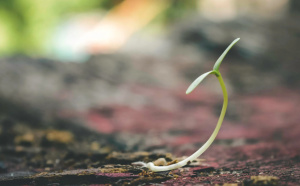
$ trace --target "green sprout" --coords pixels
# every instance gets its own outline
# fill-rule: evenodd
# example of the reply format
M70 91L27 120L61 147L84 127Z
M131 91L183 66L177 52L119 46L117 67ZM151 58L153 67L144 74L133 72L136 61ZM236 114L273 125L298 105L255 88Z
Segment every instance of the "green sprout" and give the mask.
M224 82L220 72L219 73L219 68L221 63L228 52L232 47L235 44L241 39L237 38L231 43L218 59L215 64L212 71L207 72L198 77L188 88L186 92L186 94L188 94L192 92L209 74L213 74L218 78L223 94L223 105L220 116L215 129L210 137L204 145L189 157L175 164L173 164L166 166L156 166L151 162L147 163L147 164L143 162L137 162L133 164L137 165L143 165L141 166L146 167L150 170L154 172L167 171L179 168L184 166L189 162L191 162L197 158L204 152L208 149L208 147L212 144L218 133L222 124L227 109L228 101L228 96Z

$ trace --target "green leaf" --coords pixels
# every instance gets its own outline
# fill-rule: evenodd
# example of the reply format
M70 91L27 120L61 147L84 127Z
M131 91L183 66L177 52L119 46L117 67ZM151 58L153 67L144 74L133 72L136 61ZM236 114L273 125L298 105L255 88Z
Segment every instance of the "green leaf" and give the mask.
M205 78L210 74L215 73L214 71L210 71L208 72L207 72L203 74L200 76L195 80L194 81L188 88L186 92L186 94L188 94L194 90L198 85L199 84L201 83L204 78Z
M240 39L241 38L238 38L234 40L227 48L218 59L215 64L213 68L213 70L217 71L218 73L220 65L224 58L228 52L232 47L233 45L237 43Z

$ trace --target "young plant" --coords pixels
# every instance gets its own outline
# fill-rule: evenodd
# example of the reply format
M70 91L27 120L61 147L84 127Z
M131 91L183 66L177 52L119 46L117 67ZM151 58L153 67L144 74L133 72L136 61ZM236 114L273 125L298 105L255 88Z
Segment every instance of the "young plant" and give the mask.
M232 46L238 42L240 38L237 38L231 43L218 59L215 64L212 70L203 74L196 79L188 88L186 92L186 94L188 94L194 90L202 81L204 79L210 74L214 74L217 78L219 81L223 94L223 105L220 116L215 129L210 137L204 145L189 157L175 164L173 164L166 166L156 166L151 162L147 163L141 162L137 162L133 164L137 165L140 165L144 167L146 167L150 170L154 172L167 171L179 168L184 166L189 162L191 162L201 155L204 151L205 152L212 143L216 137L219 131L221 126L227 109L228 101L228 97L225 85L222 77L220 71L219 73L219 68L222 61L228 52L232 47Z

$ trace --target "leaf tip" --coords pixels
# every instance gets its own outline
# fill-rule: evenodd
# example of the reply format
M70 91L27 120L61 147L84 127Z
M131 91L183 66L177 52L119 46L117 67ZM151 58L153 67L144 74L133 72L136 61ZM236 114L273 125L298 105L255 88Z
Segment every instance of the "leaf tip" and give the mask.
M233 46L234 45L240 40L240 38L236 38L226 49L218 59L215 64L213 68L213 70L218 71L219 71L219 68L221 63L228 52Z
M207 72L201 75L195 80L194 80L190 86L188 88L186 92L186 94L188 94L192 92L196 87L196 85L197 87L199 83L200 84L205 77L212 73L214 73L214 71L211 71Z

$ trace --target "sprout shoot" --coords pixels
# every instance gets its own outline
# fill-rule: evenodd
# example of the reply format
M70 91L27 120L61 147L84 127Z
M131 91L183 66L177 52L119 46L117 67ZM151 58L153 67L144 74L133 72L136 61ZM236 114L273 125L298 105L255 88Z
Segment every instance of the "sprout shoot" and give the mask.
M189 157L175 164L173 164L166 166L156 166L151 162L147 163L141 162L135 162L134 165L140 165L144 167L146 167L150 170L154 172L167 171L179 168L185 166L189 162L191 162L197 158L204 152L208 149L208 147L212 144L218 133L222 124L226 111L228 103L228 97L225 85L220 72L219 73L219 68L222 61L228 52L232 47L232 46L238 42L240 38L237 38L232 42L222 54L216 62L214 66L212 71L207 72L198 77L188 88L186 92L186 94L188 94L194 90L201 82L204 79L210 74L214 74L217 78L219 81L223 94L223 105L221 113L215 129L210 137L204 145Z

